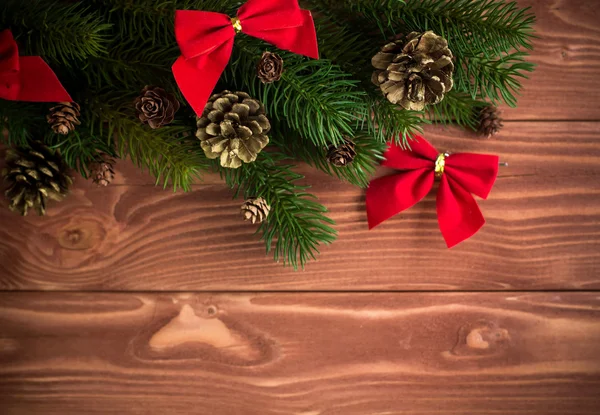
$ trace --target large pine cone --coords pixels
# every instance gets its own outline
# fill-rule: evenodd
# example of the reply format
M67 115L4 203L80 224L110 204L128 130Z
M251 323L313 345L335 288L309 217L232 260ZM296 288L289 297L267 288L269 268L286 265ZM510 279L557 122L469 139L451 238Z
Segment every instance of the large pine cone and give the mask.
M246 221L251 221L253 224L258 223L262 223L268 216L270 212L270 207L264 198L258 197L260 198L251 198L245 201L245 203L241 207L241 213Z
M207 157L211 159L220 158L220 165L227 168L239 168L243 163L250 163L256 160L257 156L268 143L269 139L267 135L271 128L270 123L265 114L264 106L258 101L251 98L246 92L231 92L226 90L218 94L213 95L208 102L201 117L197 121L198 128L196 135L201 140L201 145Z
M439 103L447 92L451 90L453 86L452 76L454 68L453 55L449 48L446 40L430 31L421 34L416 32L411 33L403 40L397 40L384 46L381 51L372 58L372 63L375 68L372 79L373 83L379 86L389 101L410 110L422 111L426 105Z
M51 108L47 117L48 122L55 133L65 135L75 130L75 126L81 124L78 118L80 115L80 106L74 102L62 102Z
M68 174L68 167L62 159L58 151L49 148L40 142L31 142L31 148L20 148L7 150L6 159L6 167L3 172L4 180L9 182L9 187L5 193L9 201L9 208L25 216L32 207L41 216L45 215L47 199L62 200L72 183L72 179Z
M503 121L500 116L500 112L495 106L491 105L487 105L480 111L479 115L479 119L478 134L486 138L490 138L495 135L500 131L503 126Z

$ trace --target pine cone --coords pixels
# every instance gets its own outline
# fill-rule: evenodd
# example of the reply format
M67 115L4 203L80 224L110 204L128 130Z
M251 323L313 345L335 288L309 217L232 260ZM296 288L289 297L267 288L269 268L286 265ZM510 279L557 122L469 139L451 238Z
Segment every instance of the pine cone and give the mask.
M374 84L379 86L386 97L389 101L409 110L422 111L426 105L439 103L447 92L451 90L453 86L452 76L454 67L452 60L453 55L449 48L446 40L430 31L421 34L416 32L411 33L403 40L397 40L387 44L372 59L372 64L376 69L373 74L372 80Z
M47 199L61 200L68 192L72 179L68 174L68 168L57 150L52 150L40 142L30 142L31 148L19 148L7 150L6 159L6 168L3 172L4 180L8 182L9 186L5 194L9 200L9 208L25 216L30 208L34 208L41 217L45 214Z
M343 167L348 165L353 162L356 155L355 143L348 139L345 139L345 141L342 145L338 146L330 145L327 152L327 160L332 164L337 167Z
M180 104L173 94L166 92L163 88L151 86L146 86L142 91L140 96L134 102L140 120L144 123L148 123L153 130L172 122L176 112L180 109Z
M241 213L246 221L251 221L253 224L258 223L262 223L268 216L270 211L270 207L267 203L265 199L260 197L258 198L251 198L245 201L245 202L241 207Z
M47 116L47 120L54 132L58 134L66 135L75 130L75 126L81 124L78 118L80 115L80 106L74 102L62 102L58 105L50 108L49 113Z
M503 126L502 120L500 117L501 113L494 105L489 105L480 110L479 117L479 121L478 134L486 138L490 138L498 133Z
M220 158L220 165L227 168L239 168L243 162L250 163L256 160L257 156L268 143L269 139L267 135L271 128L270 123L265 114L264 106L258 101L251 98L246 92L231 92L226 90L218 94L213 95L208 102L201 117L197 119L197 131L196 136L200 139L202 147L207 157L211 159Z
M258 64L257 69L258 78L265 84L275 82L281 79L283 71L283 59L278 55L274 53L268 52L264 52L261 59Z
M101 161L95 162L90 165L90 176L95 184L100 187L106 186L110 184L114 178L114 168L115 160L104 156Z

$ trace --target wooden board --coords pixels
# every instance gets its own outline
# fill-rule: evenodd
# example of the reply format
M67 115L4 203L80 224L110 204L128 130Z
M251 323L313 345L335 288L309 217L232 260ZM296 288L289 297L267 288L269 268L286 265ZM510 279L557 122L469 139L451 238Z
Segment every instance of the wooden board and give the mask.
M497 140L481 141L469 136L457 138L456 130L428 129L428 136L439 149L496 153L511 165L503 169L490 198L480 203L488 223L474 238L450 250L446 249L438 229L433 194L421 203L372 231L367 231L363 190L346 185L304 166L309 181L338 224L340 239L330 247L325 247L318 261L300 273L282 267L264 253L264 245L253 236L254 227L241 221L238 210L240 202L231 199L230 193L217 177L211 177L188 194L167 192L148 184L133 166L121 164L116 184L100 190L80 179L69 200L51 207L48 217L20 217L0 208L0 289L87 290L425 290L588 289L600 287L600 181L600 147L598 143L599 123L541 123L511 123Z
M246 415L415 414L541 414L597 414L600 404L600 364L597 353L600 342L600 296L596 293L506 293L386 294L135 294L0 293L0 414L128 413L147 414L241 414Z
M536 34L539 38L534 41L534 49L529 60L537 64L535 72L530 75L530 79L523 81L523 90L518 103L518 108L505 110L505 118L514 120L600 120L600 79L597 75L600 71L600 57L599 53L600 39L600 9L596 0L517 0L518 4L525 7L531 7L538 20L535 26Z

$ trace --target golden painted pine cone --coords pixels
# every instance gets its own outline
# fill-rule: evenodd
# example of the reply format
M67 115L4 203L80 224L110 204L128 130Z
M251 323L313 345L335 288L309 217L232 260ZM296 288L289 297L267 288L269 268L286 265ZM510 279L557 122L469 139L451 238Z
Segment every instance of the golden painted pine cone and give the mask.
M373 83L378 86L389 101L409 110L422 111L426 105L437 104L443 99L445 94L452 89L453 85L452 77L454 68L453 55L449 48L446 40L430 31L423 33L412 32L404 39L400 39L387 44L372 59L372 63L375 68L372 78Z
M166 91L162 88L153 86L146 86L142 91L140 95L134 102L135 107L139 118L143 123L147 123L152 129L156 129L172 122L176 112L180 109L180 104L173 94Z
M80 106L74 102L62 102L52 108L51 107L47 116L47 122L50 124L53 131L58 134L66 135L70 132L74 131L76 126L81 124L79 120L80 112Z
M241 213L246 221L251 221L253 224L258 223L262 223L268 216L270 212L270 207L264 198L258 197L260 198L251 198L245 201L245 203L241 207Z
M112 159L107 157L103 157L102 160L91 164L90 167L90 176L95 184L100 187L108 186L114 178L114 167L115 161Z
M501 113L496 107L492 105L488 105L481 110L479 114L479 119L478 134L486 138L490 138L495 135L500 131L503 126L502 118L500 118Z
M226 90L218 94L213 95L208 102L201 117L197 119L197 136L207 157L211 159L219 158L221 166L228 168L238 168L244 163L250 163L256 160L257 156L269 142L268 133L271 127L270 123L265 114L264 106L257 100L253 99L245 92L232 92Z
M280 80L283 72L283 59L278 55L274 53L268 52L264 52L260 61L257 66L257 74L262 83L272 83Z
M68 174L68 167L57 150L52 150L40 142L31 142L31 148L15 148L7 150L6 159L6 167L3 171L4 180L10 184L5 194L9 202L9 209L25 216L32 207L41 216L45 215L48 199L60 201L65 197L73 180Z
M327 160L332 164L337 167L343 167L348 165L353 162L353 161L356 156L355 143L348 139L345 139L345 142L341 146L330 145L327 152Z

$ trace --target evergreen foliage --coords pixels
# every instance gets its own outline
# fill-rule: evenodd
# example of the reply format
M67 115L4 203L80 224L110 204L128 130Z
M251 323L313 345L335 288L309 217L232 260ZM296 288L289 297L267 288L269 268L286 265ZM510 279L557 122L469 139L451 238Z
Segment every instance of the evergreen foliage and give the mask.
M220 12L233 16L244 0L26 0L4 0L0 6L0 29L11 29L23 55L41 55L53 68L82 110L78 129L65 136L53 134L44 119L51 105L0 100L0 125L5 145L24 146L33 139L43 139L49 146L60 149L66 163L87 177L90 165L104 154L130 159L156 177L158 185L186 190L207 172L218 172L238 197L263 197L271 206L270 216L257 230L275 259L294 267L302 267L318 253L319 245L331 243L337 236L325 209L309 192L290 160L301 160L326 173L357 186L366 187L390 139L405 145L428 122L455 123L471 129L476 128L478 110L488 103L515 105L522 80L535 66L525 60L532 45L534 16L511 1L495 0L300 0L302 6L313 11L322 60L312 60L284 51L241 33L236 36L232 58L216 89L244 90L264 104L272 124L271 145L252 163L235 170L226 169L205 156L195 136L195 116L188 106L181 107L173 124L154 130L138 122L132 102L146 84L159 86L174 94L185 104L172 75L170 67L180 54L174 35L174 12L180 8ZM431 30L447 39L455 58L454 88L440 103L420 112L402 110L388 102L371 80L371 59L388 41L408 32ZM284 59L284 72L280 81L265 85L256 77L256 65L265 50L276 52ZM346 167L335 167L326 160L327 146L340 144L350 138L356 145L356 158Z

